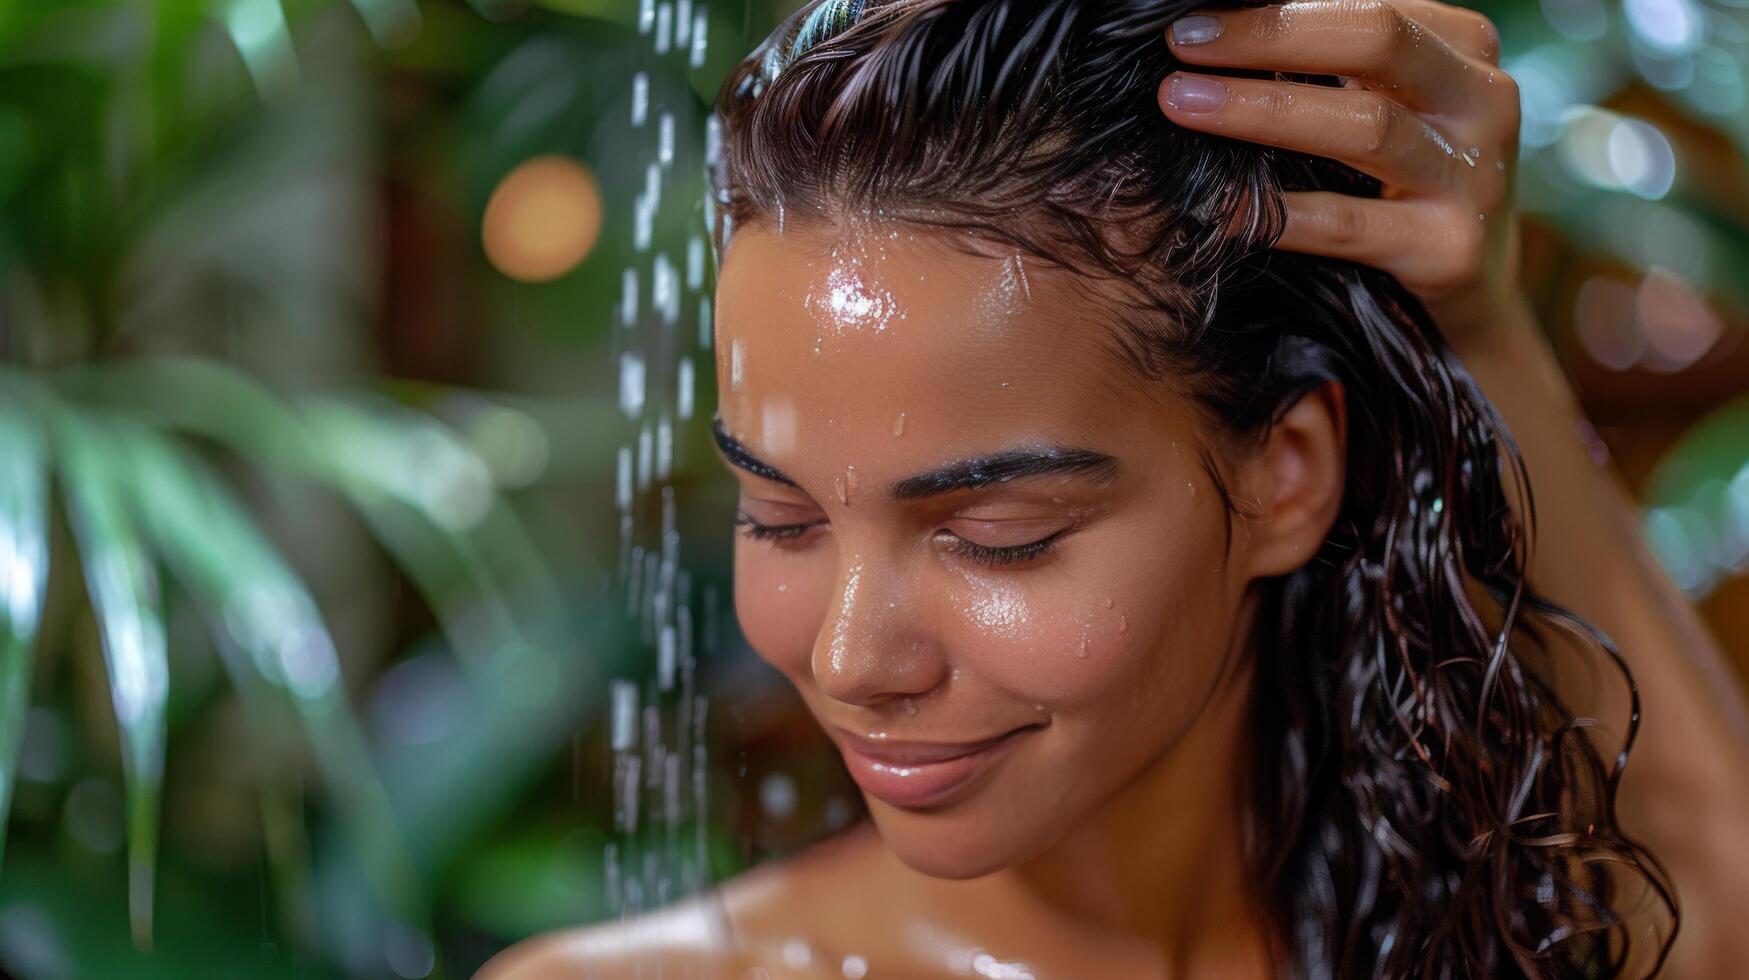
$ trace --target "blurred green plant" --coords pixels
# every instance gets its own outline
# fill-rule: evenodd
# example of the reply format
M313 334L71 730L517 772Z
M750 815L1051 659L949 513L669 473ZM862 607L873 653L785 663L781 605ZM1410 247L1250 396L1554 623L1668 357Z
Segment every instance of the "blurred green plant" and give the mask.
M365 974L354 953L441 925L442 871L455 873L449 913L503 938L600 914L601 837L591 828L524 827L487 841L485 831L599 706L596 678L632 664L622 611L576 603L561 582L600 574L586 558L555 575L555 546L545 534L587 521L554 505L536 530L506 492L529 481L528 467L498 457L531 417L505 399L377 380L385 183L405 180L466 230L434 247L468 253L491 307L467 316L512 323L517 345L499 359L568 391L540 420L558 471L611 484L617 409L584 393L572 366L599 362L631 247L611 234L575 274L536 291L489 276L467 246L485 196L509 168L541 151L588 159L602 185L608 227L624 227L648 162L626 151L625 88L639 69L634 0L0 0L0 358L17 366L0 369L0 833L13 802L34 669L59 608L90 607L122 752L130 929L141 946L152 936L157 857L168 729L176 729L174 609L195 609L240 706L282 938L307 943L315 903L330 920L328 960ZM1577 243L1642 267L1676 258L1695 285L1742 307L1749 236L1718 188L1677 174L1668 184L1595 166L1572 111L1618 94L1639 72L1694 119L1749 147L1742 105L1745 40L1740 9L1688 0L1603 7L1602 0L1504 0L1492 7L1528 103L1525 177L1534 209ZM325 621L307 552L349 540L355 519L417 594L436 634L396 653L395 679L460 677L453 710L466 720L423 741L381 738L351 708L337 623ZM1728 410L1673 453L1647 525L1653 541L1733 543L1687 584L1699 589L1749 552L1749 415ZM651 72L648 94L694 128L729 63L791 2L710 5L710 57L699 69ZM48 858L6 854L7 887L65 889ZM288 529L273 488L343 504ZM1691 13L1711 34L1658 33L1658 10ZM80 962L91 976L138 968L108 952ZM326 796L308 807L299 762L306 751ZM189 903L195 922L230 903L210 890ZM43 903L73 921L82 902L59 893ZM674 192L691 195L695 161L683 160ZM384 156L424 160L411 180ZM1627 127L1635 147L1659 149L1644 128ZM552 363L561 342L584 348L577 359ZM736 845L714 839L726 869ZM1661 546L1667 563L1690 552Z

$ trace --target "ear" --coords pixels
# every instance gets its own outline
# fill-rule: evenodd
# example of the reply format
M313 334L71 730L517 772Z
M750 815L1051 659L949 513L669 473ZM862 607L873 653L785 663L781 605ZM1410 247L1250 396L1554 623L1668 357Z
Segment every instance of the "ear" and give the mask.
M1243 465L1240 480L1242 492L1234 502L1242 527L1235 559L1244 563L1252 578L1286 574L1302 566L1317 553L1335 519L1344 496L1347 433L1345 391L1337 382L1328 382L1302 396L1269 432L1264 447Z

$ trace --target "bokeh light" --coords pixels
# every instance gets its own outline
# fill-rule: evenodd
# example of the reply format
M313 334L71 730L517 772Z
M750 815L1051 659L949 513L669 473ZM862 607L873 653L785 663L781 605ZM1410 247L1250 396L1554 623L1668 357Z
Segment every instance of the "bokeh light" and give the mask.
M550 281L568 273L587 257L599 238L602 219L600 190L592 173L579 161L560 155L542 155L526 161L507 174L490 196L481 224L482 244L492 265L509 278L532 283Z

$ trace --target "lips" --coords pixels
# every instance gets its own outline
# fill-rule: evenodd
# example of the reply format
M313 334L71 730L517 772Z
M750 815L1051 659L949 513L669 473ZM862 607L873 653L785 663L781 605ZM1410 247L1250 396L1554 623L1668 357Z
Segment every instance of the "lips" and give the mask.
M915 742L865 739L839 729L838 741L850 775L865 792L896 807L915 808L944 804L958 791L997 763L1023 734L1041 726L1026 725L989 739L970 742Z

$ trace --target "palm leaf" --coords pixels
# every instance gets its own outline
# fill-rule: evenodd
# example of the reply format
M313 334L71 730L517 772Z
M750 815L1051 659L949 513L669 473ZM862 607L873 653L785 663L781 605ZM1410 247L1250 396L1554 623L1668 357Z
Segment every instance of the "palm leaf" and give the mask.
M97 620L121 739L128 833L130 919L135 943L143 949L151 947L153 892L165 734L165 707L169 688L166 640L156 576L128 509L127 473L119 466L122 446L108 429L68 408L56 407L52 419L68 517L79 546L89 597Z
M46 446L34 420L9 399L0 401L0 848L3 844L29 699L32 671L31 654L41 618L49 556L46 535Z
M244 702L260 709L291 707L326 786L335 797L357 859L386 905L404 922L423 919L419 883L370 760L366 740L345 696L336 649L312 596L220 478L204 462L143 426L128 436L134 507L153 547L179 581L210 612L221 633L220 649L228 654L225 662Z

